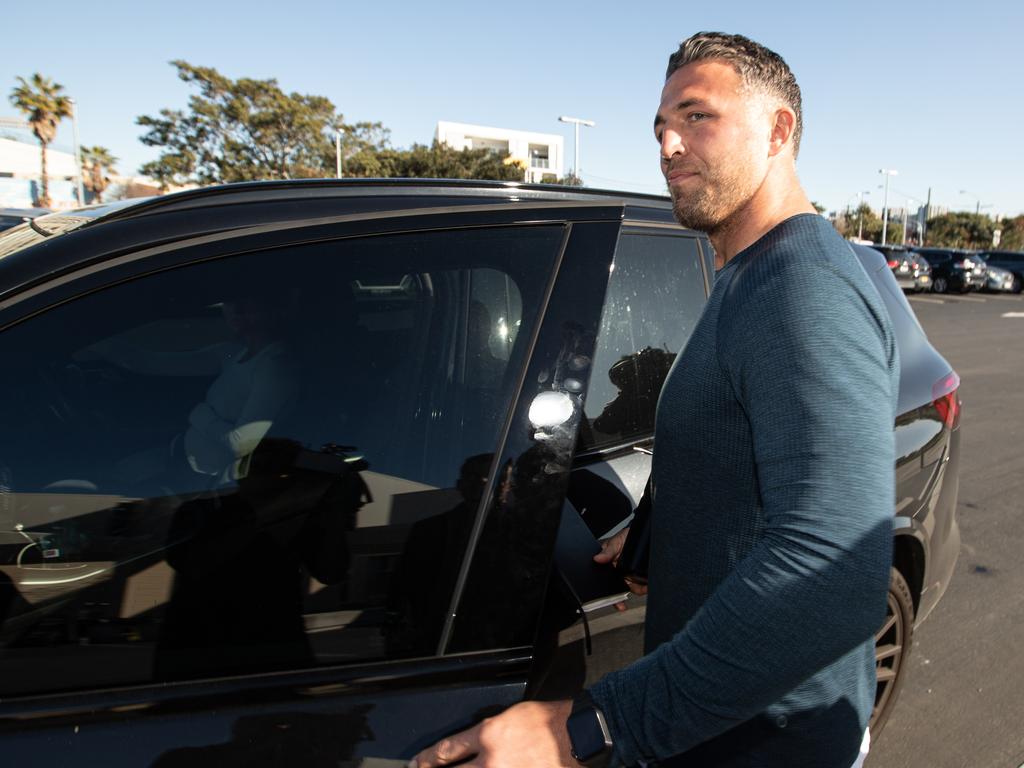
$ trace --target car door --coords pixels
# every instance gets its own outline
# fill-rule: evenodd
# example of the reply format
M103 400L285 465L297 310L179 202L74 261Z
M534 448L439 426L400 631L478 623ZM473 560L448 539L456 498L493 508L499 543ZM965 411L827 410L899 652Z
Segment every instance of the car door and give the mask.
M19 371L0 382L0 597L0 719L6 760L13 764L398 766L431 741L522 698L529 682L552 556L619 221L609 215L573 224L508 213L484 226L478 216L310 228L154 249L35 293L22 310L9 301L0 334L0 351Z
M604 305L567 501L582 518L595 538L605 538L629 524L650 475L657 401L665 379L699 319L709 291L710 276L707 271L709 246L694 235L675 226L626 225L620 235ZM642 655L645 600L631 596L622 612L598 598L581 607L587 618L559 632L557 649L551 651L550 673L543 679L544 695L571 695L608 672L626 665Z

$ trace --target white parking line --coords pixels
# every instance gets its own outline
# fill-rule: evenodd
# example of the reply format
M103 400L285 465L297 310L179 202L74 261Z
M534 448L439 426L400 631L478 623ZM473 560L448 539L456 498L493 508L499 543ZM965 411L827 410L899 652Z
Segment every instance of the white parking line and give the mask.
M1006 312L1001 315L1001 317L1006 318L1024 318L1024 312Z
M940 299L912 296L908 297L909 301L914 302L918 302L938 304L942 304L946 303L944 300Z

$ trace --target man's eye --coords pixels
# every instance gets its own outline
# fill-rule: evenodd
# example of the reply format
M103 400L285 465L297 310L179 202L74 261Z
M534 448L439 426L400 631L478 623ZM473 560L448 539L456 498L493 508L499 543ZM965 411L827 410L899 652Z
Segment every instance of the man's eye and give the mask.
M705 119L709 116L704 113L695 112L687 115L688 121L693 122L697 122Z

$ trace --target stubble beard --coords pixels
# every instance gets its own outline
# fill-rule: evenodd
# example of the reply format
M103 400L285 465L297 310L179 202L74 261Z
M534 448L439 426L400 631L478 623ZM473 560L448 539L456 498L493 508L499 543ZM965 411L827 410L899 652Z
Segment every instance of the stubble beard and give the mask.
M732 216L745 205L752 195L739 178L704 173L704 185L692 193L678 193L670 188L673 206L673 213L677 221L684 227L705 233L711 236L727 227Z

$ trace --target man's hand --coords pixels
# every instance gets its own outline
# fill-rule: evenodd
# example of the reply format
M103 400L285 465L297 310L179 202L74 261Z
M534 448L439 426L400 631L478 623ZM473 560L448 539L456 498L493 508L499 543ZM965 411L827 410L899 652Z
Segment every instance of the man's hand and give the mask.
M567 700L552 702L524 702L511 707L501 714L483 721L474 727L444 739L418 754L409 764L410 768L438 768L451 765L470 766L477 768L578 768L579 764L571 757L571 747L566 727L566 721L571 712L573 702Z
M629 531L628 527L601 542L601 552L594 555L594 561L600 564L610 564L613 568L617 564ZM646 584L636 583L626 576L624 580L629 590L635 595L643 595L647 594L648 589ZM618 603L614 606L620 611L626 611L626 603Z

